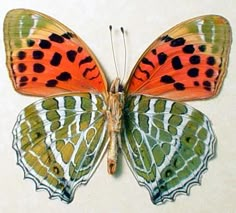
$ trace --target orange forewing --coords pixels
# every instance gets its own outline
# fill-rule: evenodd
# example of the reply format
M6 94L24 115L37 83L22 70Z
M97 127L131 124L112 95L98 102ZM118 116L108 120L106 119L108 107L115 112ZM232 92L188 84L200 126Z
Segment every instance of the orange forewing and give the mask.
M103 73L95 57L84 42L73 32L65 26L54 19L39 12L28 10L11 10L6 16L4 24L5 41L7 60L7 64L10 76L14 86L17 91L24 94L40 96L45 96L67 92L86 92L103 93L107 91L107 83Z
M228 21L220 16L210 15L195 18L184 22L176 26L165 33L152 43L137 62L128 81L126 89L128 94L143 94L162 97L177 100L189 100L209 98L216 95L218 93L225 75L227 66L231 41L231 30Z

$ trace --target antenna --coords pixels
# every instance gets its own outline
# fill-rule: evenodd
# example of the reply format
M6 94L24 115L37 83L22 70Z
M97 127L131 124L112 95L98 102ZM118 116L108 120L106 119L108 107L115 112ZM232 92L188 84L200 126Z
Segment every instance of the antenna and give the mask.
M127 68L127 50L125 36L125 32L123 27L120 28L122 34L124 47L124 67L122 81L120 82L123 82Z
M112 33L112 25L109 26L110 34L111 41L112 51L113 57L116 73L118 78L118 71L116 59L115 55L114 46L113 38Z

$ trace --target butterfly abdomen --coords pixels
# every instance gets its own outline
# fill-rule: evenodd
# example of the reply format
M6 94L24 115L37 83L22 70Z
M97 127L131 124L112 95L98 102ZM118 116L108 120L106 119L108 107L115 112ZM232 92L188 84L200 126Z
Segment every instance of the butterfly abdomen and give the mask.
M124 104L124 93L120 88L120 79L116 78L113 82L110 89L108 101L108 109L106 115L107 113L108 125L109 138L108 153L108 157L107 161L108 171L109 174L114 174L116 170L117 158L118 143L120 140L121 124L122 112Z

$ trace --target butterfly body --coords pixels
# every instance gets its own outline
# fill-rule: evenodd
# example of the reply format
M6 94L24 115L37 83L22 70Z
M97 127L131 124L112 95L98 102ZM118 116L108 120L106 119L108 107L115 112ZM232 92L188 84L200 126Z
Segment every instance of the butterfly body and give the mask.
M109 139L110 141L108 147L108 152L107 157L108 155L108 160L107 164L109 174L114 174L116 170L117 158L118 146L121 144L120 139L121 141L121 136L120 136L122 128L121 126L122 124L123 111L124 105L124 92L121 88L120 80L121 79L117 78L112 82L111 87L108 99L108 109L106 113L108 121L108 129Z
M199 183L203 172L207 170L208 162L215 154L214 149L216 138L209 119L204 114L181 101L186 100L205 99L216 96L220 91L227 69L231 40L231 29L227 20L221 16L213 15L200 16L183 22L164 33L151 44L136 63L126 84L122 87L118 78L113 81L108 92L106 78L97 60L86 44L71 30L56 20L35 10L17 9L8 12L4 22L4 39L6 50L6 59L10 77L16 91L28 95L44 96L44 98L28 106L20 112L13 130L13 147L17 155L17 162L22 168L26 178L32 179L35 183L37 188L47 190L52 198L59 198L67 203L72 202L77 186L87 183L96 169L106 150L108 151L108 173L114 174L117 166L117 150L121 149L132 172L139 184L146 187L154 204L161 204L168 200L173 201L178 194L188 194L192 185Z

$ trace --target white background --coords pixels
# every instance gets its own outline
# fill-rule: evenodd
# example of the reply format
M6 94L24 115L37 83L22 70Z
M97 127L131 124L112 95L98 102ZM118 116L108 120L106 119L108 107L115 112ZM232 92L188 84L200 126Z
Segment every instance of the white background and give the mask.
M108 26L112 24L114 28L114 35L115 45L118 57L118 65L122 74L123 60L123 53L122 40L118 27L123 26L126 30L126 34L128 53L128 67L127 76L141 54L156 37L173 26L186 19L205 14L219 14L225 16L231 23L233 33L235 37L236 11L236 0L225 1L219 0L200 0L196 1L186 0L179 1L141 0L63 0L48 1L16 0L0 1L0 32L0 145L0 212L11 213L25 213L32 212L36 213L91 212L113 212L117 213L124 212L159 212L163 213L170 212L184 213L193 212L225 212L230 213L236 212L236 141L235 137L236 117L236 45L232 45L228 72L221 92L218 97L210 100L189 103L206 114L213 123L213 127L218 139L217 150L217 157L210 162L208 172L203 175L202 185L193 187L189 196L178 196L176 202L169 202L160 206L156 206L151 203L148 192L145 188L139 186L129 170L122 156L119 174L114 177L107 174L105 157L88 184L77 189L74 201L69 205L65 204L58 200L49 200L47 191L35 192L34 183L30 180L23 180L23 170L16 163L15 153L12 149L12 136L11 131L18 113L27 105L38 99L34 97L27 97L16 93L11 84L5 64L5 52L3 43L2 24L7 11L14 8L29 8L43 12L59 20L77 33L89 46L94 52L104 69L108 79L114 78L114 65L112 56Z

